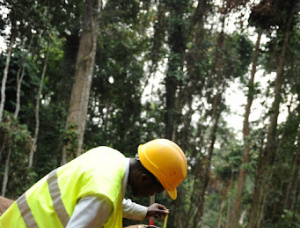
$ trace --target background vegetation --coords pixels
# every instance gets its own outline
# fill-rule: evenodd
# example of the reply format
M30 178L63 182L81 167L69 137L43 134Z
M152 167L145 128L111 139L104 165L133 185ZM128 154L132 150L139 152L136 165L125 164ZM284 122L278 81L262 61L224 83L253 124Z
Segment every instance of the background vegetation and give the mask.
M0 0L0 33L5 45L0 55L1 83L0 126L0 168L1 194L14 200L39 179L53 169L96 146L107 145L119 150L127 156L134 156L138 145L154 138L168 138L178 143L187 154L189 167L188 176L179 189L178 199L171 202L165 194L157 195L156 200L170 208L169 227L188 228L224 227L229 228L246 227L255 228L300 227L300 200L299 196L300 142L300 0L264 0L258 1L214 0L108 0L104 2L97 0L74 1L60 0L55 1L35 0ZM235 120L243 127L238 131L229 125L228 118L232 115L231 104L237 102L226 97L236 83L244 100L238 111L243 115ZM149 204L148 199L133 199L144 204ZM258 106L261 110L258 117L253 118ZM129 220L124 220L124 224L131 224Z

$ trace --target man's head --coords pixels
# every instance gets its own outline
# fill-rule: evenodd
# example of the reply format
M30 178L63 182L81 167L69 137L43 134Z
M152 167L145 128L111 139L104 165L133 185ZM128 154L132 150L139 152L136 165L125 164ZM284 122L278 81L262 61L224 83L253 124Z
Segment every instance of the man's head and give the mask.
M154 175L147 170L141 163L139 159L134 158L130 160L130 168L129 179L128 181L133 193L133 195L140 197L146 197L151 196L157 193L161 193L164 189L163 187Z
M135 170L137 172L134 172L135 176L134 178L129 177L129 182L135 195L144 196L149 196L163 191L163 189L167 191L168 195L174 200L177 196L177 192L176 188L185 178L187 174L187 163L186 158L183 152L179 146L173 142L169 140L165 139L155 139L139 146L138 151L138 155L139 159L136 160L132 159L131 166L136 163L136 165L141 165L142 169L130 169L131 171Z

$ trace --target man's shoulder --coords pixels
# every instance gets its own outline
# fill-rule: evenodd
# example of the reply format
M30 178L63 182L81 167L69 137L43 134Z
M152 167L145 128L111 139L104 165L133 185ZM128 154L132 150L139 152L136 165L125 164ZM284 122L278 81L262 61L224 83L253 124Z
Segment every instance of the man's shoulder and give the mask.
M119 159L124 159L125 157L121 152L117 150L107 146L101 146L94 148L86 152L88 154L95 154L97 156L105 156L106 158L111 157L113 158L111 159L121 158Z

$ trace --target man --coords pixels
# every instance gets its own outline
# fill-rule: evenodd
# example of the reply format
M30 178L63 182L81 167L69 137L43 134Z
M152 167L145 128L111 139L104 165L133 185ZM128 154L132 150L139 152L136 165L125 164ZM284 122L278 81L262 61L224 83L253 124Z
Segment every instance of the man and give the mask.
M187 164L185 155L177 144L166 139L155 139L138 147L138 158L125 158L123 154L111 148L102 146L91 150L53 171L34 185L15 202L0 218L0 228L20 228L24 227L35 228L57 228L61 227L74 228L90 228L95 227L122 228L122 217L137 220L141 220L151 217L158 217L163 218L169 212L163 205L153 204L148 208L134 203L129 200L123 200L127 184L131 187L133 195L141 197L148 197L165 190L173 200L177 197L176 187L184 180L187 174Z

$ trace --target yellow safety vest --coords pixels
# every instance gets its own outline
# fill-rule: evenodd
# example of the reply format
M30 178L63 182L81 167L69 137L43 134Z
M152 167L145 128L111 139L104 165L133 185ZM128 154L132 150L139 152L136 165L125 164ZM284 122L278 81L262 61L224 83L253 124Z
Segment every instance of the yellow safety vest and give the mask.
M87 152L61 167L53 171L34 185L17 200L0 218L0 228L21 228L25 227L32 228L61 228L66 226L70 219L77 203L82 198L88 196L104 197L112 202L113 208L113 213L104 225L105 228L122 228L122 179L124 175L126 159L122 153L108 147L98 147Z

